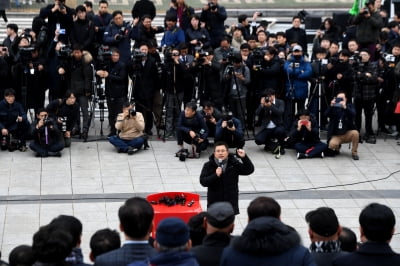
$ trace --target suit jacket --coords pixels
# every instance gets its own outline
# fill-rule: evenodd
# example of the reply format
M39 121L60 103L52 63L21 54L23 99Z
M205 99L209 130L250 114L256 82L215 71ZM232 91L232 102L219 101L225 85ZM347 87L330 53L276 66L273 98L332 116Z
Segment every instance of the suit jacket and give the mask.
M267 107L259 105L259 106L256 111L256 113L259 117L259 118L262 122L261 128L266 128L271 120L276 126L280 126L283 125L283 116L285 108L285 104L284 101L276 98L274 103L271 107Z
M149 257L153 256L157 253L155 249L148 244L124 244L121 248L108 252L97 257L94 265L99 266L125 266L132 262L137 261L145 260Z
M357 265L370 266L387 266L400 265L400 254L395 253L387 243L370 242L366 242L361 245L358 250L348 255L342 256L333 261L332 265L337 266Z

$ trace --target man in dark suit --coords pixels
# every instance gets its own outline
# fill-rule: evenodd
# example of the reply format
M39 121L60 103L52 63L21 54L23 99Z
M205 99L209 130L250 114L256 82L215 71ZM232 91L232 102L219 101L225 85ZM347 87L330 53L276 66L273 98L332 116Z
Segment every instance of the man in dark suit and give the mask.
M152 230L152 224L154 213L152 206L145 199L138 197L134 197L127 200L119 209L118 215L120 222L120 229L125 235L125 241L121 248L109 252L96 257L95 264L97 266L125 266L130 263L136 261L144 260L149 257L156 254L156 250L148 244L149 235Z
M283 126L283 116L285 108L284 101L276 98L275 95L275 91L272 89L268 89L261 94L260 105L256 110L256 114L261 122L261 131L258 132L255 137L255 141L257 145L265 145L264 149L267 150L272 139L274 138L278 139L279 144L281 148L280 151L280 155L285 153L284 147L283 149L286 136L285 130Z
M352 265L375 266L383 266L400 265L400 254L395 253L391 248L389 244L395 230L395 217L393 211L387 206L377 203L371 203L364 208L360 214L359 218L360 228L360 237L362 242L357 251L344 256L342 256L333 261L333 265L342 266Z
M153 119L153 113L152 115L155 91L156 91L159 85L158 78L158 72L157 68L156 61L153 57L147 55L149 49L147 44L141 44L139 49L140 51L139 57L135 56L133 64L133 73L131 77L134 82L132 90L132 95L136 104L136 111L140 112L143 114L145 121L145 133L148 135L152 135ZM140 55L146 55L141 57Z

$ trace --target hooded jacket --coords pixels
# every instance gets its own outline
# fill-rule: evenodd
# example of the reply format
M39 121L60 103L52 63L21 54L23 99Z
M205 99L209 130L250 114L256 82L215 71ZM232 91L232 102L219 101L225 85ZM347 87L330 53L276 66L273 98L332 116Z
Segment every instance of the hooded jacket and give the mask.
M260 217L251 221L247 226L241 236L234 239L232 245L226 248L223 252L220 265L223 266L227 265L232 266L238 265L243 266L247 266L259 265L266 266L270 265L289 266L304 266L302 265L316 266L308 249L300 244L301 240L299 234L292 228L284 224L278 219L271 217Z

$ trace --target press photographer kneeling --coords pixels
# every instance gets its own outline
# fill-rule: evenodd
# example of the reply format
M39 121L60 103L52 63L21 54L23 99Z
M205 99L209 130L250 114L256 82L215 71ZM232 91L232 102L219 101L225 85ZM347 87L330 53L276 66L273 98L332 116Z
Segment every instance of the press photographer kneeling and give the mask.
M244 134L240 120L232 116L231 112L230 114L226 115L218 121L216 125L215 142L219 141L223 141L227 143L230 148L235 148L242 149L245 144Z
M30 143L29 148L36 152L36 157L42 157L55 156L60 157L61 155L60 151L64 148L64 144L63 137L61 132L58 128L53 120L48 117L48 112L44 108L40 108L37 112L36 120L32 123L31 128L32 135L33 139Z
M131 103L125 102L123 105L123 112L117 115L117 120L115 126L116 130L119 131L118 135L113 135L108 138L111 144L112 144L117 148L119 153L128 153L126 154L131 155L138 151L144 144L147 148L147 143L143 132L145 125L144 119L142 113L136 111Z

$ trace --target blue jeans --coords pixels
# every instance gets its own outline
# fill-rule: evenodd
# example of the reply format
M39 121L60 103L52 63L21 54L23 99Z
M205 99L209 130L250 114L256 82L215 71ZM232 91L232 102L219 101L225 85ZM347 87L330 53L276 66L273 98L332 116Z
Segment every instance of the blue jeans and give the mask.
M129 147L140 149L144 143L144 138L142 137L135 138L131 140L125 140L116 135L115 135L108 138L109 142L113 145L118 149L123 152L127 152Z

